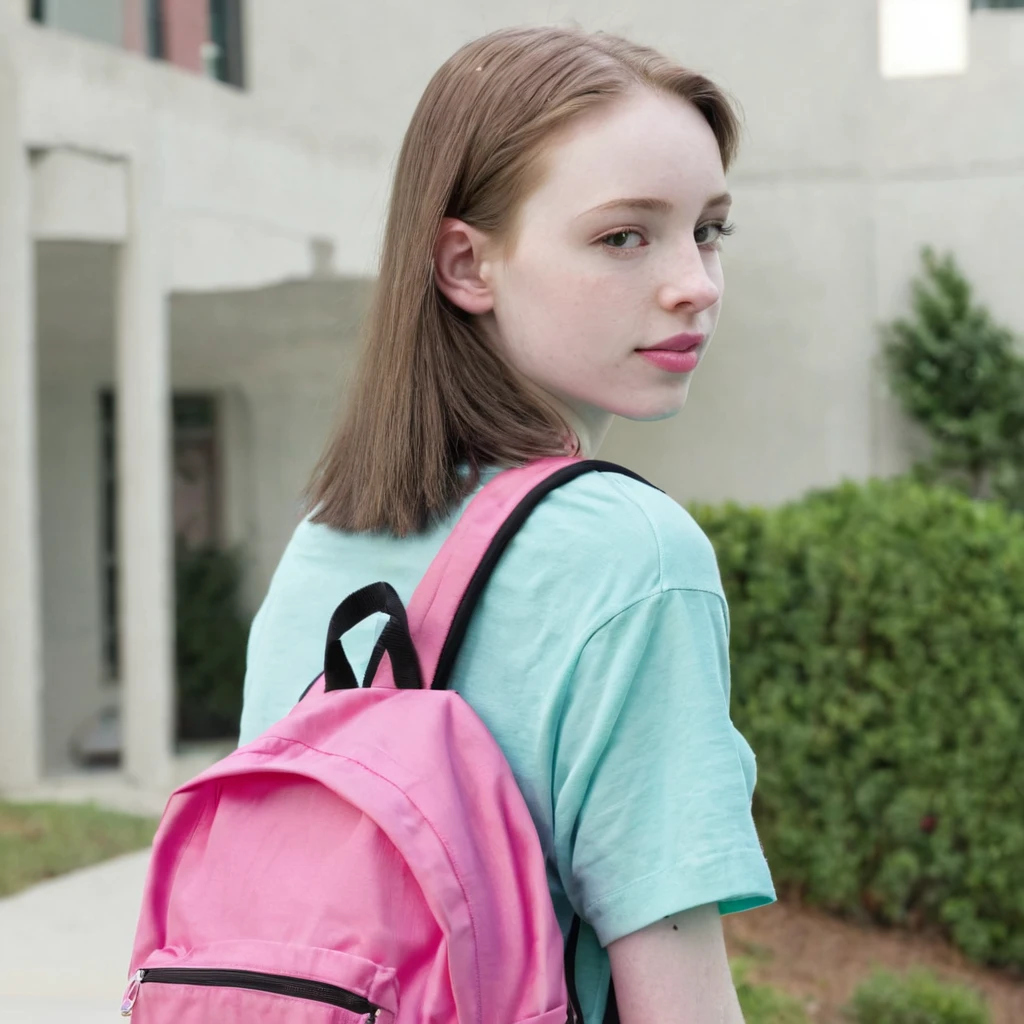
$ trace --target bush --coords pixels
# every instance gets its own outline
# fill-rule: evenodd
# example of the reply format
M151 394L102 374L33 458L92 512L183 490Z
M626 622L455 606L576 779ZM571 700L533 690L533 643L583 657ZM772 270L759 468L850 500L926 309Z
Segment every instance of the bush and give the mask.
M190 549L178 548L176 566L176 614L177 730L179 739L195 740L237 737L241 711L249 622L240 609L242 563L238 553L211 548Z
M989 1024L990 1017L983 999L971 989L942 982L927 972L913 971L904 977L878 972L859 986L846 1013L857 1024Z
M882 329L892 389L908 415L928 433L933 447L930 459L918 468L927 476L944 478L977 498L998 498L1018 507L1024 507L1024 359L1018 354L1016 341L1010 330L994 322L987 309L975 301L973 290L951 255L940 257L927 247L922 254L924 274L912 283L912 305L910 317L898 319Z
M749 964L747 960L740 958L731 962L733 978L746 1024L809 1024L807 1016L799 1001L768 985L752 983L748 978Z
M759 756L756 819L778 887L836 912L911 927L939 927L973 958L1024 967L1024 744L1024 518L998 504L974 502L958 493L905 479L839 487L773 511L727 507L693 509L716 547L732 612L733 716Z

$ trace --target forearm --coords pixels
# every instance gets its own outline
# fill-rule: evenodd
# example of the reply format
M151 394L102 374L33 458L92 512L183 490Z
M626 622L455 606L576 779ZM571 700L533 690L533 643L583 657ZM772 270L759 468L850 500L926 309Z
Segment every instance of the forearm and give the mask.
M743 1017L732 981L717 907L711 906L687 911L659 922L613 943L608 947L621 1024L645 1024L655 1019L661 1024L743 1024Z

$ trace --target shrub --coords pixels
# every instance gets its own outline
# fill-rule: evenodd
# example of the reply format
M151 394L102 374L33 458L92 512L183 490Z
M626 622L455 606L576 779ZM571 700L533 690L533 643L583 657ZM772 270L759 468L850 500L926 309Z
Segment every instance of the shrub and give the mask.
M951 255L940 257L927 247L922 254L924 274L912 283L912 306L909 318L900 318L882 329L892 389L907 412L929 435L932 446L931 458L919 468L927 475L943 478L962 487L975 498L999 498L1017 507L1024 507L1024 359L1017 353L1015 340L1009 329L995 323L987 310L975 301L971 286Z
M177 722L178 738L192 740L237 737L241 710L249 622L240 609L242 563L238 553L211 548L189 549L179 546L176 563L176 632Z
M693 509L717 550L732 616L733 714L758 755L757 822L778 886L833 911L891 924L938 927L977 960L1024 966L1024 744L1024 518L999 504L974 502L956 492L902 479L839 487L773 511L726 507Z
M926 971L913 971L902 977L884 972L878 972L859 986L846 1013L857 1024L989 1024L990 1017L983 999L974 991L965 987L942 982Z
M733 978L746 1024L809 1024L807 1016L799 1001L768 985L752 983L749 979L749 964L747 960L740 958L731 962Z

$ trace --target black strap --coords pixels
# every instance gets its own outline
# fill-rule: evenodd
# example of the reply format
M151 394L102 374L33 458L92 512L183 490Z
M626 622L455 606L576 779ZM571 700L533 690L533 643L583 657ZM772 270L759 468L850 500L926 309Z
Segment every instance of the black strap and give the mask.
M566 942L564 963L568 997L569 1011L568 1024L585 1024L579 1000L576 982L576 962L579 938L582 923L579 915L574 915ZM614 985L610 982L603 1024L620 1024Z
M475 608L504 551L535 508L552 491L585 474L592 472L609 472L626 476L650 486L648 481L631 471L615 464L597 460L584 460L553 473L534 488L521 501L498 530L474 573L457 609L441 652L431 689L447 689L456 660ZM565 948L565 972L568 995L570 1024L585 1024L576 987L576 960L581 922L579 915L574 915ZM620 1024L614 988L610 983L604 1024Z
M604 1024L620 1024L620 1019L617 1007L616 997L613 982L610 980L605 1014L604 1019Z
M355 688L357 681L340 641L342 636L360 622L372 615L382 613L389 615L389 621L380 639L383 649L390 657L396 688L421 689L422 679L418 658L410 636L406 611L397 593L389 584L381 582L369 585L350 595L338 606L331 619L325 646L324 669L326 691Z
M584 460L553 473L534 488L521 501L498 530L474 573L457 609L441 652L431 689L447 689L458 654L477 604L505 549L539 503L554 490L583 475L592 472L609 472L626 476L650 486L649 482L633 472L618 465L598 460ZM584 1024L576 986L576 959L581 921L575 914L565 948L565 972L568 994L570 1024ZM620 1024L614 987L610 983L604 1024Z
M650 486L646 480L629 470L614 464L597 460L584 460L576 463L554 473L532 489L513 511L498 530L474 573L457 609L441 652L431 689L447 689L456 660L475 608L502 554L534 509L549 493L576 478L590 472L609 472L626 476Z
M580 916L574 914L565 946L564 961L564 971L567 987L569 1014L568 1024L583 1024L583 1016L578 996L575 977L575 968L581 924Z
M364 674L362 686L366 687L371 686L380 664L389 647L398 638L394 635L398 629L389 619L373 649Z
M364 589L346 599L332 617L325 655L325 672L328 690L356 686L356 680L339 642L341 635L358 622L377 612L387 612L391 617L374 648L364 679L364 685L370 685L385 652L391 657L396 686L420 687L419 664L409 633L405 610L393 588L380 582ZM491 575L508 545L534 509L551 491L589 472L610 472L626 476L652 487L646 480L629 470L614 464L597 460L585 460L552 474L529 492L498 530L474 573L457 609L441 652L432 689L446 689L474 610ZM575 914L565 948L565 972L568 992L570 1024L584 1024L576 986L576 961L581 921ZM620 1024L614 988L610 984L604 1024Z

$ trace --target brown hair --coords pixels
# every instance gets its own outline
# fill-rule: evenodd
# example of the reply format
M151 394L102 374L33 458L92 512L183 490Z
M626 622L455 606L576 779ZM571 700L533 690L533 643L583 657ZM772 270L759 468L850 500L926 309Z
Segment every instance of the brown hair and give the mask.
M740 130L727 96L709 78L681 67L654 50L614 36L548 27L501 30L468 44L451 57L431 79L412 117L397 163L378 280L365 327L362 362L346 414L321 457L306 493L316 522L351 531L385 530L401 536L424 529L449 513L477 483L482 467L515 465L566 450L567 426L558 414L525 388L477 329L473 318L447 301L434 282L433 252L442 217L456 217L497 238L510 237L520 204L535 184L537 159L548 136L581 114L643 85L692 102L713 129L726 170L734 158Z

